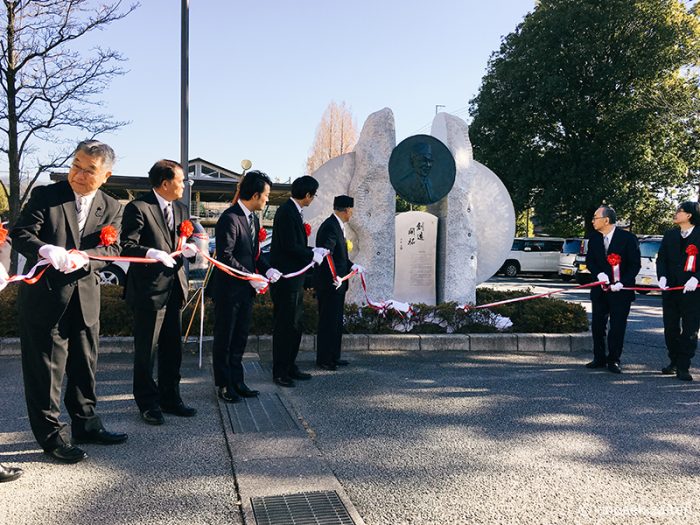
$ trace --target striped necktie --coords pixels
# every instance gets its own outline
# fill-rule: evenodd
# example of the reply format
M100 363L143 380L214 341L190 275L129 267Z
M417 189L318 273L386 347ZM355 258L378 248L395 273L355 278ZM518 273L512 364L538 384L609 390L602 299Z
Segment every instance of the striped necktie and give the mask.
M173 229L173 220L172 203L168 202L165 207L164 210L164 215L166 224L169 230L172 231Z

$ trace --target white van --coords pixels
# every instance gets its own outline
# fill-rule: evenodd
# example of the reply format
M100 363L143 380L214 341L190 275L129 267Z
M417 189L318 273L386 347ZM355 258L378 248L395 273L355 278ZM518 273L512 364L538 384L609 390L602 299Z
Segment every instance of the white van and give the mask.
M640 239L639 244L641 256L641 268L636 277L635 284L639 286L643 286L658 287L658 281L656 273L656 262L662 239L662 236L649 236L644 238ZM643 294L648 292L639 292Z
M509 253L499 272L509 277L514 277L520 273L557 274L559 269L559 255L564 243L564 238L546 237L516 237Z

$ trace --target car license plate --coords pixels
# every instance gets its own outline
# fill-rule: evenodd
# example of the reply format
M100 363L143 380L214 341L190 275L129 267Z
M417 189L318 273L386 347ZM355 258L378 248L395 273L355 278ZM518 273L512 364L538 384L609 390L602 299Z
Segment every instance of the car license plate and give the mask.
M585 264L581 264L580 266L579 264L579 271L582 272L587 270L587 266Z
M567 275L571 275L575 272L571 269L566 268L562 270L562 274Z
M642 284L646 285L650 285L652 282L652 278L650 277L643 277L642 280Z

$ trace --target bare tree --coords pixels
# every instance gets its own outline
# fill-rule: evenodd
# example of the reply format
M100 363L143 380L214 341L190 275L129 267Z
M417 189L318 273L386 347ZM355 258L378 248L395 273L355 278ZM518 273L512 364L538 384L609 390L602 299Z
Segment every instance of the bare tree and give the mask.
M0 152L6 154L9 171L9 190L3 182L2 188L9 201L9 222L14 223L32 187L40 175L50 169L64 165L71 154L76 140L66 141L65 132L70 129L79 130L81 139L114 130L126 124L98 111L102 103L94 97L104 91L111 79L126 72L119 65L125 60L117 51L95 47L86 57L69 47L75 40L125 17L138 7L137 2L126 6L122 0L109 3L84 0L2 0L4 9L0 14L3 32L0 36L0 84L3 96L0 100ZM21 173L28 173L26 182L22 184Z
M323 164L333 158L353 150L357 140L357 132L350 109L346 107L345 103L338 104L332 101L325 110L321 121L317 128L315 139L306 163L306 173L310 175Z

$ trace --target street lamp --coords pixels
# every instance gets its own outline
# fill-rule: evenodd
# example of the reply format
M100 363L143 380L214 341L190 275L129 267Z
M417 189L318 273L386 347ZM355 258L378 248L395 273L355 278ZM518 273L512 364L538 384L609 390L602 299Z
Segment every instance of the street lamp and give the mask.
M438 114L438 110L439 108L443 108L447 106L443 105L437 104L439 105L435 105L435 112L436 116Z

